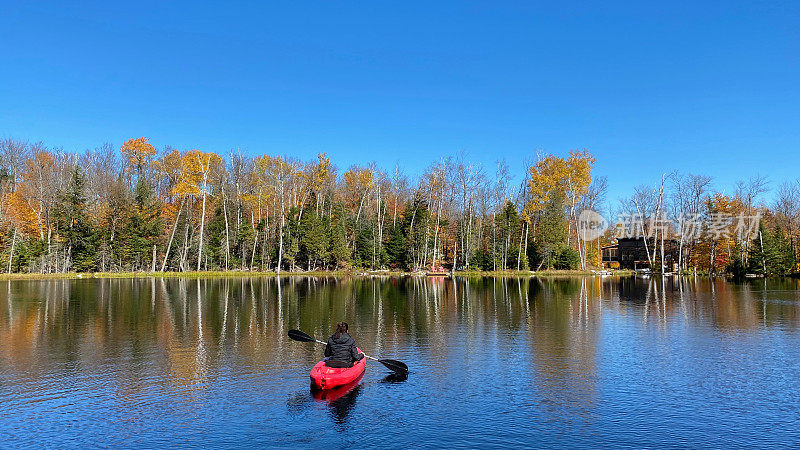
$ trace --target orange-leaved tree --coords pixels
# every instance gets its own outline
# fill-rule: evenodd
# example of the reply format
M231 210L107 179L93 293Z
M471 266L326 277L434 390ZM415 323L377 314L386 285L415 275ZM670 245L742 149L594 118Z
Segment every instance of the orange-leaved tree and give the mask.
M154 146L150 144L148 138L144 137L134 139L130 139L123 143L120 149L125 161L125 170L129 173L134 170L138 180L151 165L153 156L157 153Z
M166 217L170 217L174 215L174 222L165 253L161 268L162 273L165 269L173 242L179 219L183 209L188 194L187 189L191 191L194 187L190 186L186 183L182 183L184 175L183 158L178 150L172 149L170 152L165 154L162 158L155 162L156 171L160 176L164 178L169 198L173 198L173 201L165 201L162 213ZM178 200L178 206L176 209L174 200Z

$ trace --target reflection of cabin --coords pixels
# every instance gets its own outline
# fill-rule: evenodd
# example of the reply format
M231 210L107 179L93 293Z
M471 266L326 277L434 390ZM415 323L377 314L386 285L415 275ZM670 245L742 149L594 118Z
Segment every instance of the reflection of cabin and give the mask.
M647 241L647 249L645 246L645 242L643 238L619 238L616 244L609 245L601 247L603 267L625 269L631 270L649 268L649 264L647 254L649 249L651 255L656 247L660 256L661 241L656 242L651 237ZM674 267L677 260L678 244L676 240L672 239L665 239L664 244L665 262L664 260L665 271L674 271Z

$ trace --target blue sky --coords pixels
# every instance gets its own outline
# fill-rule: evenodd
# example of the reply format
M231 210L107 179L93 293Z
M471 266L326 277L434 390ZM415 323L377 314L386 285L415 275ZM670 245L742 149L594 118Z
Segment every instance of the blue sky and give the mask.
M38 141L76 151L147 135L153 144L225 152L235 147L252 154L285 154L308 159L323 151L341 167L371 161L388 170L398 162L412 176L439 157L463 152L493 173L495 160L504 158L517 178L537 152L565 154L572 148L587 149L597 157L595 174L608 176L612 202L638 184L654 183L665 169L714 175L716 186L729 192L735 180L759 173L768 175L774 184L800 175L800 2L441 2L134 2L3 2L0 32L0 136Z

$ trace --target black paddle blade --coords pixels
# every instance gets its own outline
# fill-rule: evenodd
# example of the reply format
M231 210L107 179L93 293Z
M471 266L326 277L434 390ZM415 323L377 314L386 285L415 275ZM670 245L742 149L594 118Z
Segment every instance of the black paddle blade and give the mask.
M404 376L408 374L409 370L406 364L399 361L388 359L379 359L378 362L379 362L388 368L399 374Z
M316 340L307 334L301 331L297 330L289 330L288 333L289 338L297 341L306 342L316 342Z

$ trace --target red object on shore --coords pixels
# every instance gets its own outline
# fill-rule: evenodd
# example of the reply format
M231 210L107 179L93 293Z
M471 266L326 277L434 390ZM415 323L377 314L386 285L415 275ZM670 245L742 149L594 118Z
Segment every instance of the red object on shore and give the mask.
M349 368L332 368L325 365L327 358L317 363L312 369L310 375L312 386L318 389L330 389L347 384L354 381L364 374L366 365L366 356Z

